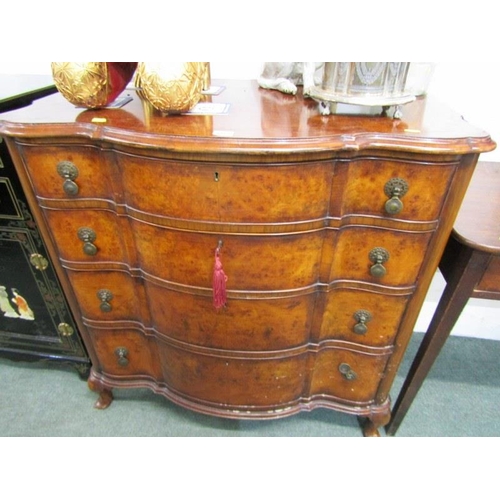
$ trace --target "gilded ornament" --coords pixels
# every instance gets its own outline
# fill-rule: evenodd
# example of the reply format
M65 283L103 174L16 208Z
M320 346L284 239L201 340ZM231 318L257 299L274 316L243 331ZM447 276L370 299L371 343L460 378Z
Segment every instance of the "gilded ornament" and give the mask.
M51 66L54 83L61 94L72 104L88 108L100 108L108 105L116 99L130 81L137 66L136 62L52 62Z
M179 113L186 112L193 108L200 100L204 86L207 82L207 63L195 62L158 62L146 63L142 62L138 65L135 83L140 90L140 95L150 102L155 109L167 113Z

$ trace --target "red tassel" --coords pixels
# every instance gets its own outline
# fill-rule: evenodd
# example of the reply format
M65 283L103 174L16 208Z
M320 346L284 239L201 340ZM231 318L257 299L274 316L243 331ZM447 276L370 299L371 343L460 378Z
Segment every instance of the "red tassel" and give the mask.
M227 275L224 272L221 261L219 255L219 248L217 248L215 254L215 259L213 275L213 303L214 307L218 310L226 305L227 298L226 289L226 283L228 279Z

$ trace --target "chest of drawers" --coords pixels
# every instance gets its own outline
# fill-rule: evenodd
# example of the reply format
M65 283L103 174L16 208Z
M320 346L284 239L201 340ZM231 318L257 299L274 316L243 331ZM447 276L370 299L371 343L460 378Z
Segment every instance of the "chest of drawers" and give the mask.
M313 101L259 89L256 83L231 81L214 101L231 105L225 115L160 116L130 90L131 102L119 110L77 110L57 95L46 98L27 113L8 113L0 125L54 257L93 362L88 386L99 393L98 408L111 404L113 388L145 386L187 408L229 418L276 418L323 406L360 416L365 435L374 435L390 418L390 389L479 154L495 148L491 138L435 103L422 99L404 107L401 121L384 117L320 116ZM216 254L227 278L225 307L214 307L213 280Z

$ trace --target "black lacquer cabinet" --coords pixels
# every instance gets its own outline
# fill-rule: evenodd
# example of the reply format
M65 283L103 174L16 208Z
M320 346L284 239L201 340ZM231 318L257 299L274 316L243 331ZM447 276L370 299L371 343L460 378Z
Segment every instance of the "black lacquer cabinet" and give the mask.
M49 255L30 210L4 140L0 136L0 356L15 360L32 361L45 360L73 366L82 377L87 377L89 369L89 360L82 341L51 263ZM28 105L34 100L57 91L48 77L0 76L0 118L2 112Z

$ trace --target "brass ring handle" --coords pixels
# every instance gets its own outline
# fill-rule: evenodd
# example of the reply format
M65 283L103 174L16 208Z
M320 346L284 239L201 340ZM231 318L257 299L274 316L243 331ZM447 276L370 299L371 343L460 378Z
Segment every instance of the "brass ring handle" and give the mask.
M117 360L118 365L125 367L129 364L129 359L128 361L127 357L129 354L128 350L124 347L118 347L115 351L115 355L116 355L118 359Z
M87 255L92 256L96 254L98 250L94 244L95 238L96 240L96 235L95 231L90 228L86 227L80 227L77 232L78 237L83 243L83 252Z
M345 363L341 363L338 368L340 373L341 373L346 380L351 381L356 380L357 378L357 373L353 371L349 364Z
M78 194L79 190L78 185L73 181L78 177L79 173L78 169L72 162L68 161L62 161L57 164L57 171L60 176L64 179L63 185L63 189L66 194L70 196L74 196Z
M105 313L111 312L112 308L112 306L109 302L113 299L113 295L112 292L106 289L102 289L97 292L97 296L101 302L100 306L100 310Z
M370 273L373 277L377 278L381 278L385 275L387 271L383 264L389 260L390 255L388 251L384 248L380 247L376 247L369 252L369 257L370 261L374 264L370 269Z
M386 183L384 187L384 191L386 195L389 199L385 204L385 209L388 214L393 215L399 214L403 210L404 206L401 199L407 192L409 188L408 183L404 179L398 178L393 178Z
M372 315L369 311L363 310L359 310L354 314L354 318L357 322L353 329L354 333L361 335L365 335L368 330L368 326L365 324L372 320Z

